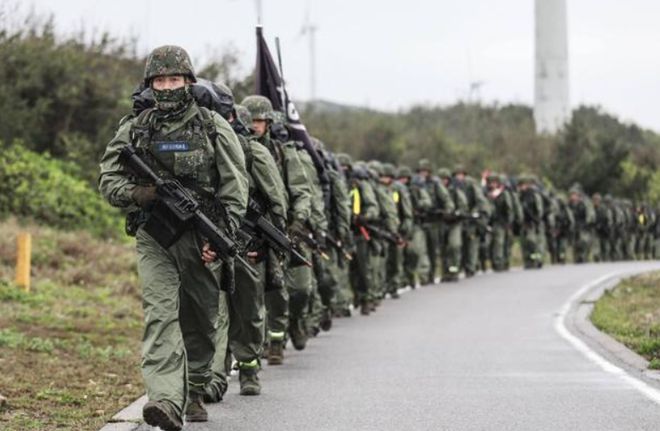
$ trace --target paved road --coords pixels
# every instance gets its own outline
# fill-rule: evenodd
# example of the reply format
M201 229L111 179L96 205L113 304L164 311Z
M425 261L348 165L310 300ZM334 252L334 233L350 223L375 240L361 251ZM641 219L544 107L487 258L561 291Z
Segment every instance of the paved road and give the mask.
M249 398L237 396L237 383L233 381L225 401L210 408L211 420L208 424L188 424L185 430L405 430L660 430L660 406L644 396L618 377L603 371L558 334L553 325L558 310L583 285L613 271L659 269L658 262L557 267L536 272L519 271L481 276L455 284L429 287L410 292L397 301L388 301L372 316L338 320L332 331L313 340L304 352L288 352L284 366L267 368L262 372L263 396Z

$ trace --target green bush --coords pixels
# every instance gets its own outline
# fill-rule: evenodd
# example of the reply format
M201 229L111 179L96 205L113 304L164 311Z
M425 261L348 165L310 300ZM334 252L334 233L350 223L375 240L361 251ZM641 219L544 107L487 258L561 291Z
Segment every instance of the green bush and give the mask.
M20 141L6 147L1 146L3 156L0 160L0 216L13 215L34 220L53 227L64 229L85 229L99 236L118 236L121 231L122 221L118 211L108 206L88 182L69 173L75 171L74 167L69 163L51 158L48 154L38 154L25 148Z

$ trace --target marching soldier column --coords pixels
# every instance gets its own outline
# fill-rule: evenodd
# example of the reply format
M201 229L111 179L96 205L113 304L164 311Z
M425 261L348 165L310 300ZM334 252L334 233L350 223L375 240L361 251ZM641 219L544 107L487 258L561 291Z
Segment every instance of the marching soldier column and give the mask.
M127 233L136 237L138 272L143 289L145 324L142 368L148 399L142 414L147 423L165 430L180 430L185 421L207 421L204 403L220 402L228 388L232 365L237 370L240 395L257 396L263 391L259 373L268 366L283 364L286 344L304 350L310 338L331 329L333 319L351 317L357 309L365 317L376 311L386 297L397 299L401 288L456 281L490 269L501 273L519 262L528 270L552 263L603 261L660 257L660 221L658 210L645 203L596 194L590 199L579 183L570 188L567 198L529 173L513 176L487 171L473 177L465 166L436 170L429 159L418 160L416 173L408 166L375 160L355 161L347 153L335 153L318 138L300 139L300 125L273 107L273 100L262 95L249 95L238 106L229 87L197 78L187 53L177 46L155 48L146 62L144 81L133 96L134 112L122 120L101 161L100 191L111 204L127 211Z

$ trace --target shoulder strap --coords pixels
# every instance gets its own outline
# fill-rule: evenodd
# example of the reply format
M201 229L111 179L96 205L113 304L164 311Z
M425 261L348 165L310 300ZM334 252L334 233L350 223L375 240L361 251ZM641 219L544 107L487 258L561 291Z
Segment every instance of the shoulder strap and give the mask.
M212 141L215 141L218 136L218 133L215 122L213 118L210 110L204 107L200 106L198 107L199 115L203 127L206 133Z
M149 122L149 117L154 108L147 108L139 113L131 127L130 133L131 145L136 146L137 142L143 139L149 139L151 135L151 126Z

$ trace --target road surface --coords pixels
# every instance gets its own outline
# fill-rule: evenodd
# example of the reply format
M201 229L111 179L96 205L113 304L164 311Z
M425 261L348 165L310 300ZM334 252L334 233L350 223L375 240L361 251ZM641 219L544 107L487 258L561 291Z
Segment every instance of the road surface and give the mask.
M223 403L209 407L210 422L206 424L187 424L184 430L314 430L600 430L660 430L660 406L619 376L609 373L560 335L556 325L558 312L580 288L607 274L660 268L659 262L648 262L555 267L534 271L514 271L503 274L487 274L457 283L426 287L407 293L399 300L387 300L375 315L336 320L333 330L311 340L306 351L296 352L288 348L284 366L266 367L262 373L263 394L258 397L238 397L238 384L234 378Z

